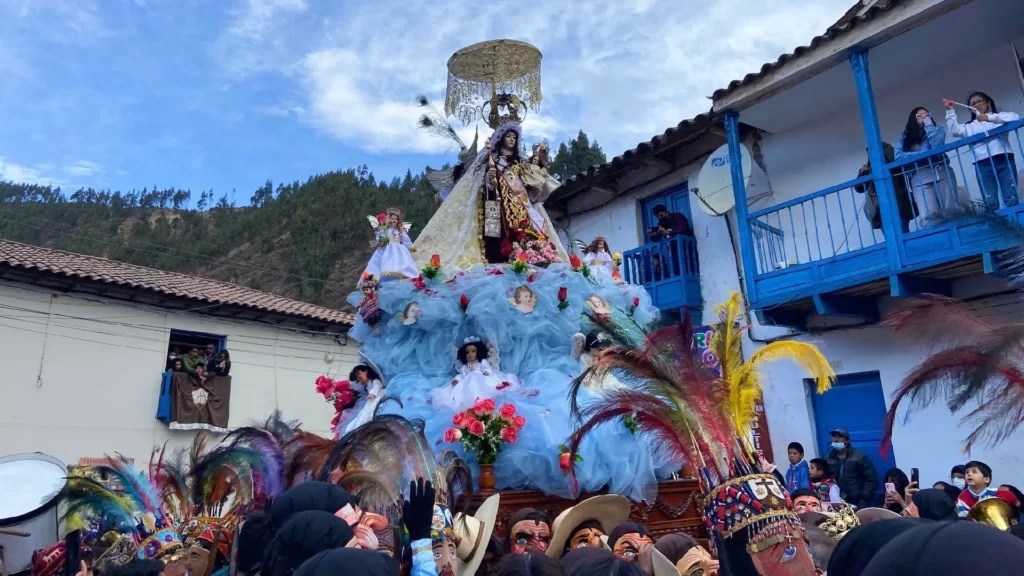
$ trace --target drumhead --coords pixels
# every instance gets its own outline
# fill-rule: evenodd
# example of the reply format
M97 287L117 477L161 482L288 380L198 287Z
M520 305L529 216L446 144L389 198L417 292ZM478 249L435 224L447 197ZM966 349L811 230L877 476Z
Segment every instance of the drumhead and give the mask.
M66 484L67 468L60 460L43 454L31 453L0 457L0 492L3 496L0 500L0 525L20 520L48 507L63 489Z

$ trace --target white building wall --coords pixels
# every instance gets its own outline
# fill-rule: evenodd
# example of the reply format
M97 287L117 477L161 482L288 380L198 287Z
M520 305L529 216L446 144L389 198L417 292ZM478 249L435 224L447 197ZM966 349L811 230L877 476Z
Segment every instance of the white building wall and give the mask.
M169 446L189 445L196 432L172 431L155 418L163 368L166 361L171 328L227 336L226 346L232 357L232 383L229 426L234 427L265 419L278 408L286 419L300 419L305 429L328 437L333 408L314 392L314 379L321 374L346 377L357 360L355 343L342 346L329 336L304 334L255 323L236 322L190 313L180 313L101 299L56 293L28 285L0 284L0 362L5 367L0 398L0 454L40 451L74 464L79 458L121 453L141 463L148 462L151 449L169 440Z

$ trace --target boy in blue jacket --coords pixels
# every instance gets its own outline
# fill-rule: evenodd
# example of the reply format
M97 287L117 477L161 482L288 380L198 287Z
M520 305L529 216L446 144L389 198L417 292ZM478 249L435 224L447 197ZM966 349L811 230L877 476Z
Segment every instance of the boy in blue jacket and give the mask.
M788 446L788 457L790 466L786 474L786 482L787 488L791 493L796 490L803 488L810 488L810 476L808 464L804 459L804 450L802 445L797 442L791 442Z

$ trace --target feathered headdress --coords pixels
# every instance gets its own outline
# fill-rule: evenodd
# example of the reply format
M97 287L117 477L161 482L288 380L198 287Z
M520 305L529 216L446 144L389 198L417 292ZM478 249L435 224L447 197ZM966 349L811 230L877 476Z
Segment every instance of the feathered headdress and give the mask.
M983 441L990 446L1007 439L1024 421L1024 366L1021 359L1024 351L1024 324L992 326L974 315L962 302L940 295L922 295L888 316L882 325L892 326L897 334L904 334L924 342L937 343L942 349L929 356L908 374L894 394L886 417L882 448L888 451L900 404L908 404L906 418L915 409L920 409L942 398L952 413L958 412L970 404L976 406L961 419L975 427L965 440L964 452L969 452L976 442Z
M817 393L823 393L831 387L835 375L827 360L813 344L794 341L777 341L764 345L744 362L742 350L742 337L747 328L741 323L743 310L742 294L734 292L727 301L716 308L718 323L714 325L710 347L720 361L720 377L714 396L722 412L731 422L738 436L752 453L752 447L749 443L750 433L757 416L755 405L762 397L763 380L760 370L764 363L779 360L790 360L809 372L815 384Z

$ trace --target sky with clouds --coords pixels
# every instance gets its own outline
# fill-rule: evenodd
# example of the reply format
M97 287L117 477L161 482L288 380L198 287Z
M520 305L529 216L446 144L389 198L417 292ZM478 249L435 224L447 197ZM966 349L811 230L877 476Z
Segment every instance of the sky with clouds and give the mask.
M821 33L854 3L850 0L719 0L711 3L686 0L549 0L542 2L406 0L2 0L0 10L0 179L60 185L66 190L84 186L122 190L155 186L213 190L217 196L237 190L235 201L243 205L261 183L303 180L314 174L366 164L379 176L388 178L454 158L444 143L416 128L419 92L443 103L447 59L456 49L488 39L509 38L527 41L544 51L541 111L527 117L527 140L564 141L582 128L612 156L710 108L709 94Z

